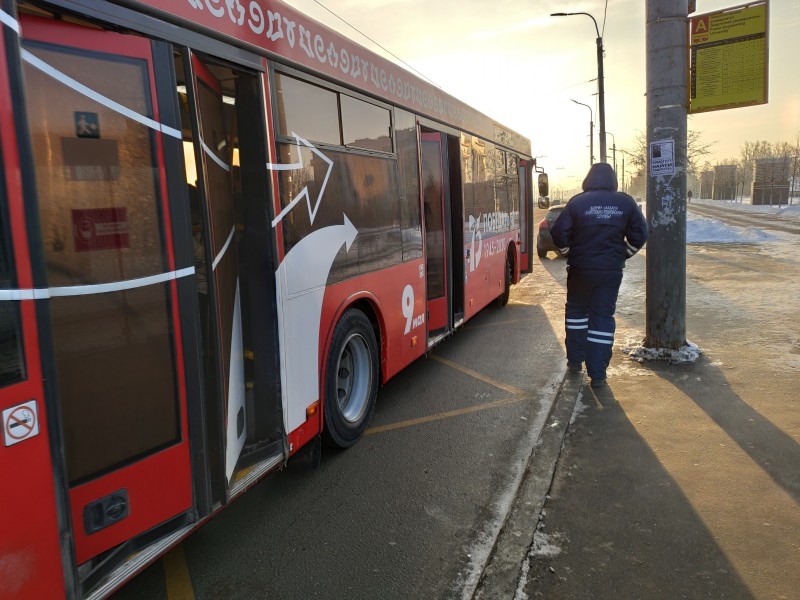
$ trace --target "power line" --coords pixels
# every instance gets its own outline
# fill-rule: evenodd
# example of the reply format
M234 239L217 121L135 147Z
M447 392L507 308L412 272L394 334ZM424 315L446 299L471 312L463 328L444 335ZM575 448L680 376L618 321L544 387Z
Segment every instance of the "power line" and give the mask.
M399 61L404 65L441 90L441 87L426 76L410 65L386 48L361 31L360 30L317 0L313 1L322 8L354 30L368 40L380 48Z

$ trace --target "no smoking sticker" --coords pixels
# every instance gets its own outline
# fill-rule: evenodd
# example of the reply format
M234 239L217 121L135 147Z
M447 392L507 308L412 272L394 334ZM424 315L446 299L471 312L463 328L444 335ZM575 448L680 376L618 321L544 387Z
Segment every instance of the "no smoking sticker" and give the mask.
M7 409L2 412L2 421L5 446L10 446L35 436L39 434L39 426L37 406L35 399Z

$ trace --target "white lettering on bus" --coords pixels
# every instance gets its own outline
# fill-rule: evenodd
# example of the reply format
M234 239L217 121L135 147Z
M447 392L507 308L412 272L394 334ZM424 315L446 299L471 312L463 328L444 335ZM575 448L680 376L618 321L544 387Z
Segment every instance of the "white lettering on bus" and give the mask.
M359 57L356 55L352 55L352 67L350 73L351 77L356 78L360 76L360 66L361 62Z
M306 53L309 58L313 58L313 52L311 48L311 32L306 29L301 23L299 27L300 46Z
M206 6L211 14L216 17L220 17L224 16L225 12L225 8L219 5L222 0L206 0Z
M250 17L248 21L248 25L251 31L257 35L261 35L263 33L265 26L264 15L261 6L255 2L251 2L249 6L249 11Z
M510 213L499 211L480 215L476 218L470 214L468 224L468 238L471 234L469 257L469 271L473 272L478 268L484 249L483 234L507 231L511 226L512 219ZM487 240L486 249L486 255L491 256L504 251L507 246L507 239L503 236Z
M239 0L225 0L228 8L228 13L230 18L233 23L239 26L243 25L244 19L245 10Z
M425 323L425 316L424 311L421 315L414 316L414 309L415 299L414 290L412 286L409 284L405 286L402 295L401 309L403 315L406 319L406 324L404 332L404 335L409 333L413 329L415 329Z
M254 34L274 42L285 38L292 49L298 44L310 60L330 65L352 79L369 83L375 90L390 94L406 102L447 117L456 122L469 122L468 113L464 108L440 96L434 90L422 89L380 66L339 46L324 32L317 33L310 29L311 25L285 17L278 11L269 10L261 0L187 0L188 4L196 11L207 11L214 17L224 19L230 18L231 22L242 29L247 28Z
M279 13L268 10L269 24L269 28L266 35L273 42L284 37L282 27L282 19Z
M317 34L314 37L314 48L317 60L324 65L327 62L325 54L324 42L323 41L321 35Z
M283 21L286 27L286 38L291 48L295 48L295 32L296 24L288 19L284 17Z
M328 61L334 68L338 67L338 60L339 56L332 42L329 44L327 56Z

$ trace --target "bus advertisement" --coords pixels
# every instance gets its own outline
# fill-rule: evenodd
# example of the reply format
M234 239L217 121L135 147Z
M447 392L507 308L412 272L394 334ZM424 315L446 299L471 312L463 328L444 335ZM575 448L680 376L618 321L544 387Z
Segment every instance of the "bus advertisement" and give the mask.
M1 419L0 474L6 483L0 506L2 598L105 598L252 486L301 451L318 454L322 444L346 449L357 441L370 422L379 387L492 303L507 304L510 287L531 269L533 196L546 203L547 178L532 158L530 141L392 63L277 0L59 0L20 2L1 0L0 5L0 408Z

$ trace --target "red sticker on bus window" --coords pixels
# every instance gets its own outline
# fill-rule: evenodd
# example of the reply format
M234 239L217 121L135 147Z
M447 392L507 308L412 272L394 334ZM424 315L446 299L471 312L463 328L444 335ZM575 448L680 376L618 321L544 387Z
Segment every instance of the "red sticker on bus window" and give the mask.
M75 245L75 250L79 252L126 248L129 248L129 232L126 208L100 208L96 209L75 209L71 211L72 216L73 234Z

